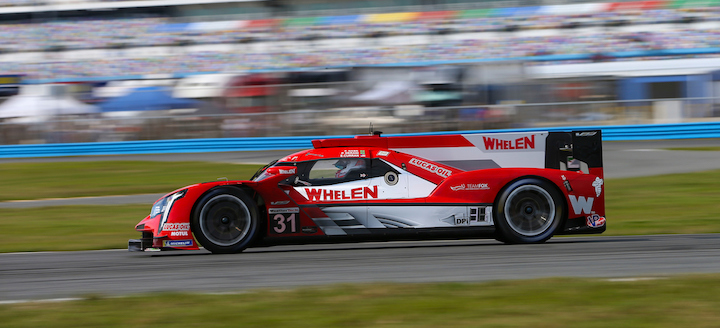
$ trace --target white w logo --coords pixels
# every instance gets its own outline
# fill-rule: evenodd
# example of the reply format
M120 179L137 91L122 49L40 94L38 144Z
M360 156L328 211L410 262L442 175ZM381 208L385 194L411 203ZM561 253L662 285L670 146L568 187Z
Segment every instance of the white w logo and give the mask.
M569 195L570 200L575 214L578 215L582 213L587 214L591 214L592 206L594 201L594 197L588 197L587 199L583 196L577 197L573 195Z

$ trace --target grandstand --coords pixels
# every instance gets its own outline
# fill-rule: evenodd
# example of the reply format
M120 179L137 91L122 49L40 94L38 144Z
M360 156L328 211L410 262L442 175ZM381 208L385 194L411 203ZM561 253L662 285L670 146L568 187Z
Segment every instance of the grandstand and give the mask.
M601 60L627 60L717 56L720 51L720 0L696 1L654 1L544 5L540 1L492 2L399 0L371 2L351 1L324 2L311 0L288 2L267 1L165 0L94 2L57 1L7 1L0 9L0 37L7 42L0 46L0 71L4 74L22 74L30 83L132 79L159 74L176 78L201 73L289 70L317 67L339 67L377 65L414 65L503 60L522 60L537 64L590 62Z
M4 88L16 93L18 76L22 75L24 84L71 83L51 86L45 94L19 94L40 99L63 96L71 87L83 89L72 95L85 102L102 104L113 96L93 93L101 85L123 84L126 92L139 85L183 86L177 79L203 74L213 80L225 73L226 81L209 88L206 83L203 97L178 88L179 96L203 99L202 105L139 119L122 119L95 113L75 121L71 116L47 125L42 120L26 126L24 107L6 116L0 123L7 136L0 143L95 141L206 137L360 133L366 131L369 121L389 133L571 124L619 124L704 119L720 115L720 101L712 101L720 92L720 73L712 72L720 66L720 0L631 1L606 3L539 0L535 1L403 0L379 1L324 0L278 1L246 0L148 0L136 1L23 0L5 2L0 11L0 73L12 77ZM318 67L322 73L341 72L342 78L329 80L290 77L315 74ZM460 73L439 83L434 75L444 70ZM52 106L52 115L64 115ZM682 105L678 98L693 98Z

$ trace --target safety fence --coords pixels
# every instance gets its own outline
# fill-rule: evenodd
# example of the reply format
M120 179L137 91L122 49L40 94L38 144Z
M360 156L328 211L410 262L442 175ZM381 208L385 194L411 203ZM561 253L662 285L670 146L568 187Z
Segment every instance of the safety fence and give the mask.
M0 158L17 158L106 155L143 154L220 152L244 151L289 150L311 148L313 139L320 139L348 137L349 136L329 136L271 137L221 138L186 139L136 141L44 144L20 145L0 145ZM610 126L587 126L485 130L455 131L401 134L406 136L415 135L436 135L482 133L494 133L528 131L567 131L589 129L598 129L602 130L604 141L650 140L669 139L720 138L720 122L705 122L699 123L662 124ZM387 134L388 137L400 134Z

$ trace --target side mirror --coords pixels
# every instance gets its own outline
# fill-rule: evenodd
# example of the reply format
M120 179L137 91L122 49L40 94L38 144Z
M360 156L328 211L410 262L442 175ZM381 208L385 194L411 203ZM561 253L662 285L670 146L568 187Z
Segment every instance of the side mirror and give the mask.
M267 169L267 173L271 175L279 175L288 177L296 174L297 170L297 167L293 166L275 166Z

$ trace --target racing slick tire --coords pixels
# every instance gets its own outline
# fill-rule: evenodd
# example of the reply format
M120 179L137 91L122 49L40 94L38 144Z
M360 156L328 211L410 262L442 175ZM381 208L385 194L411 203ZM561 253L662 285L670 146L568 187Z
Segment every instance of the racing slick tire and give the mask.
M213 253L237 253L242 251L251 244L259 232L258 208L253 199L238 189L227 187L211 190L198 201L191 219L191 227L197 241L206 249Z
M510 184L498 195L495 206L494 217L496 228L496 239L502 242L510 244L533 243L543 243L552 237L562 220L564 212L564 205L560 194L553 184L536 178L523 178Z

